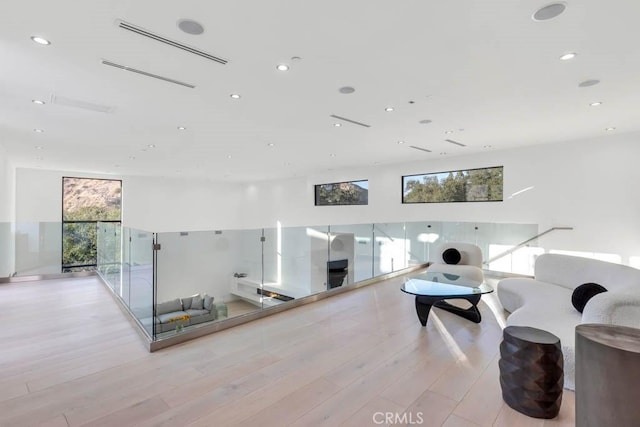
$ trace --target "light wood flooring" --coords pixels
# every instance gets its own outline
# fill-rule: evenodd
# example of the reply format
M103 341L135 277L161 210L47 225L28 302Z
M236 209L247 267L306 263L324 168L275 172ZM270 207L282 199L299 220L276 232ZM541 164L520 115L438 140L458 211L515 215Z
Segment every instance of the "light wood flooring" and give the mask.
M388 280L151 354L147 352L130 324L97 278L85 278L0 285L0 426L238 426L366 426L385 425L383 412L396 413L405 424L431 426L574 426L574 393L565 390L560 416L552 420L533 419L517 413L503 403L498 380L498 347L501 337L502 310L495 307L495 296L483 297L481 325L434 308L426 328L421 327L415 313L414 298L399 291L401 278Z

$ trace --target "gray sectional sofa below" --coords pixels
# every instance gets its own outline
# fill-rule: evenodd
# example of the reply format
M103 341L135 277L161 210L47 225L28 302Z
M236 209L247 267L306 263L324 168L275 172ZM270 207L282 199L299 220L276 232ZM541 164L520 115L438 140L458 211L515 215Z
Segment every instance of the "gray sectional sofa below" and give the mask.
M154 322L156 326L156 333L160 333L175 330L177 325L187 326L216 320L218 318L216 307L213 302L214 298L206 295L198 295L180 298L157 304ZM142 323L150 323L150 317L147 321Z

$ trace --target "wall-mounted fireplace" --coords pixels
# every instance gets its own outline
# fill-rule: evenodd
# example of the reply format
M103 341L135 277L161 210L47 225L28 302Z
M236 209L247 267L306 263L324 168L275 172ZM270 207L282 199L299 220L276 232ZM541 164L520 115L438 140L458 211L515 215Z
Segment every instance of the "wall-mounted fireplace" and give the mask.
M330 289L342 286L345 278L348 274L348 259L343 259L341 260L327 261L327 288Z

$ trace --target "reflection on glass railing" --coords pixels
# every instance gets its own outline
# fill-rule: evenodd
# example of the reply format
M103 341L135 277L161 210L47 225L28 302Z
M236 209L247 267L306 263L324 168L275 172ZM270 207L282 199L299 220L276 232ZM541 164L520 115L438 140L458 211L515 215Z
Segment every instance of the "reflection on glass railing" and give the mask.
M61 273L62 245L62 227L60 222L37 222L33 223L19 223L15 224L15 234L14 238L15 246L15 268L13 269L17 276L24 276L50 274L57 274Z

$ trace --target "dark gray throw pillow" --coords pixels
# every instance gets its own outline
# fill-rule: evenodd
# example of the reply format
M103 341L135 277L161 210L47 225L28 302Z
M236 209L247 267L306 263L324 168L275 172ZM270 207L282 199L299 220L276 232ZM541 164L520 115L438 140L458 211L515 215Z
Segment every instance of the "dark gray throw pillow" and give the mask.
M201 296L199 295L195 295L197 296L192 297L191 304L191 309L196 310L202 310L203 308L203 300Z
M459 263L461 259L461 255L459 251L457 249L453 248L449 248L444 251L443 252L442 257L446 264L457 264Z
M600 285L595 283L585 283L575 288L572 294L572 299L571 297L572 304L576 310L582 313L588 301L594 296L600 293L608 291L607 289Z

